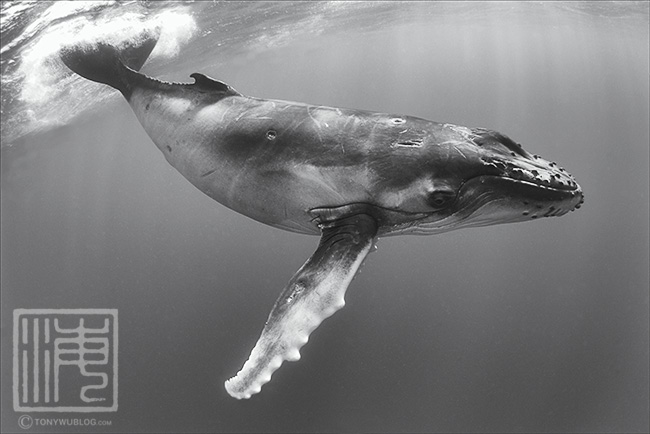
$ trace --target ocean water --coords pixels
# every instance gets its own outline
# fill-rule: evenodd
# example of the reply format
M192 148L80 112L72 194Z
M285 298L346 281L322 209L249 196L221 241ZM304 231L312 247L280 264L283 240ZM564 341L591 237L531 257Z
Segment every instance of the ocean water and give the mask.
M12 311L18 308L111 308L119 311L119 411L89 415L112 422L110 426L31 426L35 432L648 432L649 341L649 14L647 2L195 2L24 2L2 2L2 179L2 432L21 432L19 416L76 418L78 413L15 413L12 403ZM298 363L285 363L258 395L245 402L230 398L222 385L245 361L281 288L316 248L318 239L264 226L224 207L205 196L166 163L118 92L73 75L56 57L61 45L83 39L128 40L157 26L162 39L141 72L164 80L187 81L193 71L224 81L246 95L410 115L472 127L484 126L507 134L530 151L563 165L586 191L583 208L560 218L457 231L435 236L382 238L347 291L346 306L312 333Z

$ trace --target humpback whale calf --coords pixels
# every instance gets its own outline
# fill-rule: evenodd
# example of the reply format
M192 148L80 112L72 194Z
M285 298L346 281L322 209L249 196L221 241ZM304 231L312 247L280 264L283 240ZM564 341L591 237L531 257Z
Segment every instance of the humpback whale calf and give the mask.
M61 59L71 70L88 79L111 86L123 94L147 134L174 168L206 195L237 212L271 226L294 232L321 236L317 249L282 290L247 361L236 375L224 383L228 394L241 400L259 392L283 362L299 360L299 350L322 321L344 306L344 295L349 284L378 237L405 234L436 234L461 228L525 221L563 215L580 207L584 200L581 188L564 168L530 153L503 134L483 128L470 128L408 116L247 97L226 84L199 73L192 73L193 83L167 83L137 72L154 48L155 40L128 52L103 43L78 45L61 50Z

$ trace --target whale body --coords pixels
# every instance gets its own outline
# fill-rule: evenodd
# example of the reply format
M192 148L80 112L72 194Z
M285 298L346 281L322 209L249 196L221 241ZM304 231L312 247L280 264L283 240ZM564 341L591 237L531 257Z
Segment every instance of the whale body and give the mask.
M524 150L520 144L495 131L434 122L412 116L328 107L245 96L227 84L199 73L192 74L193 83L167 83L137 72L155 45L155 41L147 41L136 49L122 50L106 44L81 45L64 49L60 57L71 70L88 79L109 85L122 93L150 138L173 167L202 192L225 206L265 224L293 232L321 236L316 251L289 281L274 305L255 347L239 372L224 384L228 393L235 398L247 398L258 392L285 360L299 360L299 351L321 322L343 306L346 289L378 237L406 234L435 234L463 228L532 220L544 217L561 216L580 207L584 200L582 190L569 173L556 164Z

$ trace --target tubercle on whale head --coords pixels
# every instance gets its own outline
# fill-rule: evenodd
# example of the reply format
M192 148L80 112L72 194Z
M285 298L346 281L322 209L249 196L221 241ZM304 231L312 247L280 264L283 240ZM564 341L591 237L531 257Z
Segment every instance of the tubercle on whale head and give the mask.
M487 166L493 166L501 172L497 175L517 180L526 181L546 187L561 190L579 190L580 188L571 174L554 162L548 161L536 154L531 154L524 150L522 146L503 134L483 129L473 129L480 135L472 141L481 149L480 159Z

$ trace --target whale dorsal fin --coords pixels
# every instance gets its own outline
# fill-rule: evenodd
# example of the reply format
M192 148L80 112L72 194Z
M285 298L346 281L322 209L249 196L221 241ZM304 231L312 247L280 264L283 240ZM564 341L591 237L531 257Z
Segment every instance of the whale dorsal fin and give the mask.
M243 367L235 376L226 382L225 387L229 394L237 399L247 398L260 391L261 387L270 380L273 373L286 360L294 361L300 358L299 350L307 341L311 332L325 319L344 306L345 291L356 273L363 260L370 251L377 233L377 222L367 214L358 214L339 219L323 228L320 243L317 249L298 272L294 275L277 300L272 310L260 337Z
M220 92L225 93L229 95L240 95L237 91L225 83L211 78L203 74L199 73L193 73L189 76L196 81L192 85L197 88L201 91L210 92Z

